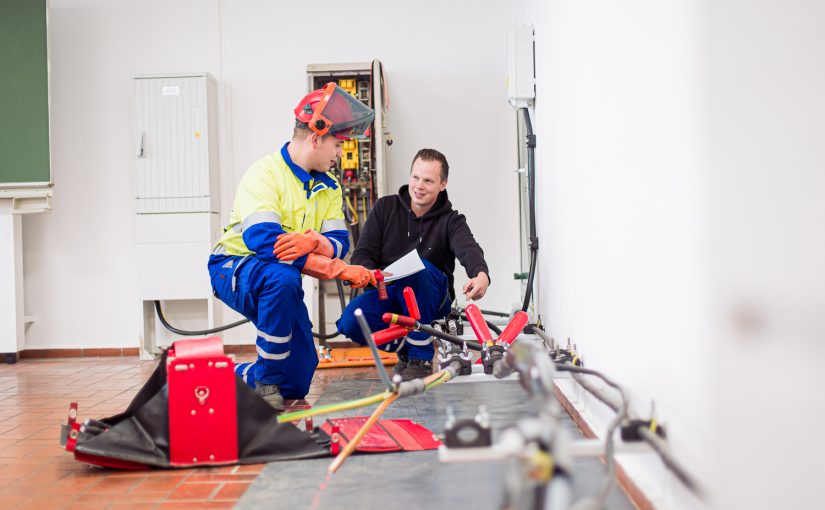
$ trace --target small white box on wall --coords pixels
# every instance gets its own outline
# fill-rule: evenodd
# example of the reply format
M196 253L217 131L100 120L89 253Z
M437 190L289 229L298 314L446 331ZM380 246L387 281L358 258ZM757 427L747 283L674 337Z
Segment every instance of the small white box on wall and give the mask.
M535 87L534 30L531 25L521 25L508 28L507 39L508 61L507 91L509 103L515 108L525 107L532 104L535 98Z

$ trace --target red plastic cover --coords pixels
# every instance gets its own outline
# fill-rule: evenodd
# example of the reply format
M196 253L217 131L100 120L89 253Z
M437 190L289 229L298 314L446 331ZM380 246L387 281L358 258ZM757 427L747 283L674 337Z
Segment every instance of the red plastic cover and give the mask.
M372 452L418 451L436 449L441 444L432 431L417 423L406 419L396 419L392 420L379 420L362 439L355 451ZM327 420L320 428L325 432L331 435L333 424L339 427L340 445L345 446L369 418L363 416Z
M171 466L231 464L238 461L237 432L236 379L232 360L223 354L220 339L215 337L205 340L174 342L174 358L170 352L167 361L169 430L170 462ZM220 351L217 355L209 355L216 350L213 339L217 339L217 345ZM193 345L198 342L206 342L203 346ZM183 353L192 356L184 358Z

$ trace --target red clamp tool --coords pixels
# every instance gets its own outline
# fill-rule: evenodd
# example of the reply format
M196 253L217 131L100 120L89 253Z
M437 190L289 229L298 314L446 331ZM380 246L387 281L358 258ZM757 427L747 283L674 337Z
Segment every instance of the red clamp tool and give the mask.
M517 312L498 339L494 341L491 333L481 312L475 304L471 304L466 307L465 312L473 330L478 338L482 346L482 352L481 359L476 363L481 362L484 366L484 370L487 375L493 373L493 365L499 360L503 358L506 348L513 343L518 334L522 331L528 320L528 315L522 311Z
M386 313L383 318L384 322L390 324L389 328L373 333L373 339L377 346L385 344L402 337L411 331L415 326L415 322L421 318L420 312L414 292L412 288L407 287L403 289L403 294L410 317L416 320L404 322L398 320L404 316Z

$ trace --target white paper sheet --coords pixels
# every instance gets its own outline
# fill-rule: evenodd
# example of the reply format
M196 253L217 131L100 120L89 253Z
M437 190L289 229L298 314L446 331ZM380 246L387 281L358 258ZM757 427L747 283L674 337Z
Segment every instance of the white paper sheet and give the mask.
M385 282L389 282L403 278L416 273L425 269L424 265L419 256L417 250L414 249L395 262L383 269L383 272L393 274L385 278Z

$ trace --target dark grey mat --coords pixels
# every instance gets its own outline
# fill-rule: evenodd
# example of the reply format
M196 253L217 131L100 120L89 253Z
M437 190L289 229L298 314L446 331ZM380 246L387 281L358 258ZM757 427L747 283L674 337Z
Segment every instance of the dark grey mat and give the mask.
M362 510L462 508L484 509L500 507L503 494L503 477L506 470L506 462L474 463L440 463L436 451L352 455L327 482L326 471L332 458L272 463L267 465L234 508L254 510L269 508L357 509ZM451 405L458 418L474 416L480 403L486 404L496 439L496 433L526 414L525 393L516 381L444 384L429 393L395 401L382 418L405 418L419 421L439 435L444 432L445 408ZM579 458L574 463L574 493L576 497L597 494L606 469L597 458ZM378 380L362 379L335 383L328 388L317 404L326 404L370 395L382 391ZM622 491L615 486L608 500L608 509L622 510L634 508ZM564 414L560 422L575 437L581 437L575 424ZM335 416L369 415L374 407L340 413ZM316 424L320 424L324 417L316 417Z

